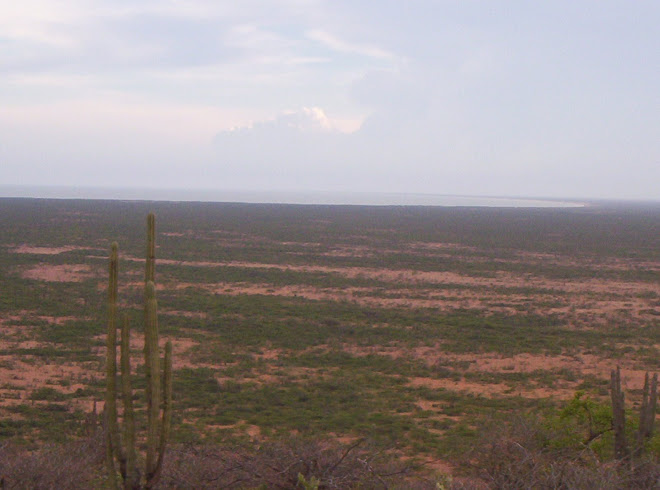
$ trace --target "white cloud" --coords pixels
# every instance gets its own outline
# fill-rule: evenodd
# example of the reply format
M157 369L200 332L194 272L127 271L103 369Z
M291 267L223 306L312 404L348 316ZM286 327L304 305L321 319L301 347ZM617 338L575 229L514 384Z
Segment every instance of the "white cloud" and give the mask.
M333 129L332 124L321 108L315 107L309 108L305 107L298 111L287 111L277 119L277 123L285 125L288 128L305 132L312 131L329 131Z
M10 74L6 79L6 83L10 85L26 87L26 86L45 87L55 87L74 88L78 89L88 87L92 81L92 77L88 75L50 73L49 73L27 73L23 74Z
M294 41L263 28L255 24L252 23L248 24L241 24L230 27L224 37L224 43L228 46L235 48L246 49L255 52L267 52L278 51L291 48L295 45Z
M368 44L352 43L342 40L320 29L313 29L306 32L306 37L311 40L318 42L328 48L337 52L355 54L368 57L380 59L393 59L397 57L394 54L386 50Z
M295 110L285 110L275 118L257 121L253 121L245 125L237 125L231 128L228 132L256 132L281 131L283 130L295 133L351 133L358 130L364 119L347 117L341 118L329 118L321 107L302 107L301 109ZM222 139L223 131L217 136Z
M85 11L74 2L66 6L59 6L46 0L23 0L19 2L5 2L0 8L0 39L4 38L13 42L44 45L59 48L73 47L77 44L75 36L61 27L77 22L85 16Z
M147 103L139 99L127 97L120 94L107 93L102 97L83 97L76 100L64 100L43 104L5 106L0 113L0 127L27 134L42 135L47 134L56 135L54 139L61 138L74 140L82 136L100 141L108 134L122 134L136 140L143 139L146 144L162 145L165 141L172 144L206 146L220 128L228 129L238 123L246 124L259 113L243 109L210 107L205 105L192 105L157 103Z

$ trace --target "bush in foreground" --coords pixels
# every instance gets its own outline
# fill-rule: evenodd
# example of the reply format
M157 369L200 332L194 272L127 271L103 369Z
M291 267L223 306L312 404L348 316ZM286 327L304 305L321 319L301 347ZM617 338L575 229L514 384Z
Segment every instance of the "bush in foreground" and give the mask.
M652 455L633 464L629 461L603 460L586 444L569 445L557 443L566 440L565 433L567 427L554 427L545 420L519 417L503 426L501 422L483 431L484 436L466 458L465 468L487 484L489 488L518 489L536 488L543 489L651 489L660 487L660 465Z

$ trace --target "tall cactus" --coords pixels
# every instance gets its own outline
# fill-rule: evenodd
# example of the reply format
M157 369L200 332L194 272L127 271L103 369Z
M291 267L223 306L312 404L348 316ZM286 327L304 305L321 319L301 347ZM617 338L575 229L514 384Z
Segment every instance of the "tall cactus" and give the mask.
M112 486L116 488L116 474L113 454L116 455L121 465L122 456L120 452L121 448L117 435L116 382L116 328L118 284L118 246L115 241L111 247L111 251L109 263L108 308L108 319L106 345L106 390L104 412L104 424L106 428L106 463Z
M156 442L159 430L157 423L160 407L160 390L159 361L158 357L151 354L158 351L158 334L157 307L155 287L155 218L151 212L147 218L147 238L145 272L144 299L144 347L147 405L147 434L146 471L147 475L153 474L155 470L156 456Z
M147 257L145 271L145 301L144 310L146 394L147 402L147 427L145 468L143 472L138 468L135 429L135 417L130 376L130 330L128 316L124 314L121 327L121 396L123 400L123 431L120 430L117 406L117 303L118 281L118 248L116 242L112 245L109 270L107 350L106 371L106 461L112 488L119 488L114 460L118 462L123 489L152 488L159 480L171 424L172 390L172 342L166 343L163 375L164 387L161 397L156 290L154 283L155 259L155 220L153 214L149 214L147 221Z

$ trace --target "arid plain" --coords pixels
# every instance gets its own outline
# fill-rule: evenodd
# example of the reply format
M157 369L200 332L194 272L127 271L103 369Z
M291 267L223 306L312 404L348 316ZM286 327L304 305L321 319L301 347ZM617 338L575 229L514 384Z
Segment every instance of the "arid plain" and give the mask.
M157 281L161 341L172 340L174 347L174 441L257 442L293 434L330 437L344 443L366 436L405 457L415 456L443 470L475 443L484 424L520 413L549 413L560 409L579 389L595 400L607 400L610 370L620 365L631 408L638 403L645 373L660 367L660 206L598 203L573 209L530 209L327 206L1 199L0 216L0 435L34 444L81 435L95 403L102 407L108 250L113 240L120 246L120 307L129 313L137 331L131 345L140 357L144 217L151 210L157 215Z

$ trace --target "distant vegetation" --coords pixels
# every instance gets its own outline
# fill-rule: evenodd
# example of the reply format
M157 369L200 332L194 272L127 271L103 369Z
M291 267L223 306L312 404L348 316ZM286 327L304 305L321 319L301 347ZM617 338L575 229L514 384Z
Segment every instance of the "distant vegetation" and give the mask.
M112 241L122 245L118 302L137 334L130 342L133 357L141 357L144 308L144 216L152 210L158 215L156 273L161 338L174 344L172 450L166 454L161 487L202 488L313 487L492 488L652 488L659 478L660 436L647 434L640 452L638 438L645 372L660 369L660 207L595 207L569 209L504 209L167 203L1 199L0 208L0 472L9 487L88 487L106 484L102 423L93 421L93 406L105 400L107 257ZM621 389L627 395L622 410L629 457L618 454L613 420L610 371L621 365ZM144 372L140 367L133 378L137 419L145 421Z

